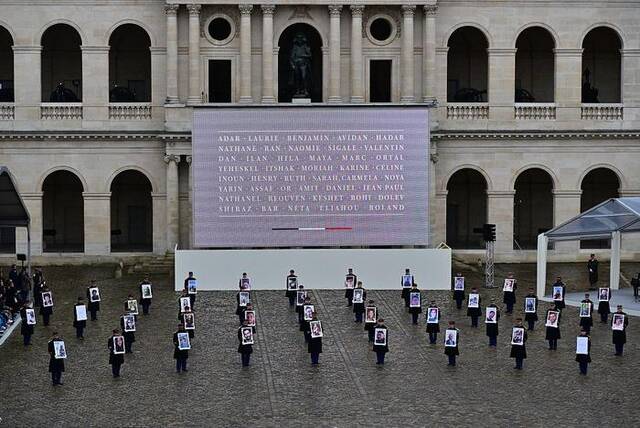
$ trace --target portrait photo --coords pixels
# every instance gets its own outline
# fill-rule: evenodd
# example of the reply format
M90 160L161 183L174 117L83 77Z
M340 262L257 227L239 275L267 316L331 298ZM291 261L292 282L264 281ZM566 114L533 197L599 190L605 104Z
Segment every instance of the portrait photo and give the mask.
M581 303L580 306L579 316L582 317L590 317L591 315L591 304L587 303Z
M288 281L288 286L287 284L288 289L293 290L297 289L298 287L298 281L296 277L290 277L286 280Z
M359 288L355 288L353 292L352 304L353 303L363 303L364 301L364 290Z
M612 316L612 330L623 331L624 329L624 324L625 318L624 314L615 314L615 312Z
M248 278L241 278L240 281L240 287L242 290L249 291L251 290L251 279L247 277Z
M298 290L296 296L296 305L298 306L302 306L304 303L307 293L305 290Z
M354 278L352 277L346 277L345 282L345 288L349 289L353 289L355 284L354 283Z
M242 345L254 345L253 329L250 327L242 327L241 329Z
M524 328L518 327L514 327L512 330L511 345L523 345L524 343Z
M383 328L376 328L374 332L374 345L385 346L387 345L387 329Z
M54 353L54 358L57 359L66 359L67 357L66 349L64 341L60 340L55 340L53 341Z
M576 354L584 355L588 355L589 351L588 346L589 342L589 338L585 336L578 336L576 339Z
M136 330L136 325L135 316L133 315L125 315L123 316L124 322L124 332L135 332Z
M29 308L25 310L26 314L26 324L29 325L35 325L36 323L36 317L35 310L30 308Z
M428 308L427 311L427 323L438 323L439 321L439 308Z
M42 306L45 307L52 307L53 305L53 303L52 292L51 293L50 291L41 293L42 295Z
M497 323L497 308L495 307L487 307L485 313L485 323Z
M76 317L77 321L86 321L87 319L87 309L85 305L76 305L75 308Z
M377 308L375 307L366 307L365 312L365 323L375 323L377 319Z
M113 353L116 354L124 354L125 352L124 336L115 336L112 338L113 342Z
M195 279L189 279L187 282L187 286L188 294L197 294L197 280Z
M456 347L457 345L457 337L458 331L454 329L446 329L445 334L445 347Z
M515 279L511 278L508 278L504 280L503 289L503 291L509 292L513 292L514 288Z
M525 313L535 313L536 311L536 299L531 297L525 297Z
M183 315L183 322L186 330L195 330L195 315L192 313L186 313L184 314Z
M246 307L250 302L250 293L248 292L240 292L239 295L239 306L242 307Z
M190 298L188 297L180 297L180 310L182 313L190 311Z
M100 298L99 289L96 287L91 287L90 289L89 287L90 302L100 302L101 299Z
M462 291L464 290L464 286L465 278L463 277L455 277L454 280L454 290Z
M421 305L421 294L418 292L411 292L410 295L410 307L420 307Z
M547 314L546 323L545 321L545 326L548 327L558 328L559 314L559 312L555 311L549 311Z
M138 315L138 304L137 300L132 300L134 299L130 300L127 300L127 309L130 313L134 315Z
M248 325L248 326L255 327L256 325L256 316L255 311L245 311L244 314L244 319L247 321Z
M181 350L188 350L192 347L190 345L189 334L186 332L179 332L177 333L178 345L178 349Z
M313 317L313 313L315 309L314 310L314 305L304 305L303 308L303 316L305 321L311 321Z
M321 324L321 321L317 320L315 321L311 321L310 324L310 328L311 338L318 338L323 337L323 332Z
M403 275L402 278L402 284L403 288L411 288L413 284L414 280L414 279L413 275Z
M146 299L152 298L152 293L151 284L142 284L141 288L142 290L142 297Z
M479 308L479 294L474 293L470 293L468 299L468 308Z
M610 299L610 289L608 288L599 288L598 296L598 300L601 301L607 301L607 303Z
M562 286L554 286L553 289L553 293L552 293L554 302L555 301L562 301L564 297L563 294L564 291Z

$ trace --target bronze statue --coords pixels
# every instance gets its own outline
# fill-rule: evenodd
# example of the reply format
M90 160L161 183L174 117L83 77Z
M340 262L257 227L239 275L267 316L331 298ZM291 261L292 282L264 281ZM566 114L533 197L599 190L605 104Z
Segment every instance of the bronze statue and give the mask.
M311 87L311 64L312 58L311 49L308 43L306 36L300 32L295 35L289 58L292 76L290 80L293 84L294 89L293 98L309 98Z

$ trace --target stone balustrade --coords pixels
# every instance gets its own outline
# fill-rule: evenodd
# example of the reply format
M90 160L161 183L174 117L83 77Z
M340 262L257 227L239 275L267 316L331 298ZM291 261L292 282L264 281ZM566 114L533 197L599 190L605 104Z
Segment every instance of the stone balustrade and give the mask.
M615 120L623 120L623 103L583 103L581 109L581 118L584 120L604 120L608 121Z
M150 103L109 103L109 119L114 120L142 121L151 120L152 118L152 108Z
M41 120L82 120L83 116L83 107L82 103L41 103Z
M447 103L447 119L455 120L459 120L463 119L472 120L489 119L489 107L487 103Z
M14 103L0 103L0 121L7 121L14 120Z
M555 103L516 103L514 106L514 116L516 120L556 120L556 108Z

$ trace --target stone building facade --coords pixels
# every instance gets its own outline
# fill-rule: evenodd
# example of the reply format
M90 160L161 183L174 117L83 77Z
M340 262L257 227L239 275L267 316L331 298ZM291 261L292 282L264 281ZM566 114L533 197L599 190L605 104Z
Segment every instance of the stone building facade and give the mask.
M204 0L64 0L0 0L0 163L10 169L32 218L33 254L50 260L76 256L117 257L171 251L175 246L190 247L191 237L190 129L193 106L209 103L252 103L257 105L289 102L287 53L294 34L305 34L314 58L312 102L342 104L373 103L437 103L432 110L432 150L431 224L434 244L444 241L462 257L477 258L482 254L482 241L472 229L486 222L497 224L496 257L503 261L533 261L536 235L611 196L640 196L640 5L636 0L599 1L591 0L464 1L456 0L330 2L311 0L299 4L285 0L257 3ZM579 260L607 242L559 243L549 254L550 260ZM9 257L25 249L26 231L0 230L0 250ZM640 246L633 239L623 241L624 258L638 257Z

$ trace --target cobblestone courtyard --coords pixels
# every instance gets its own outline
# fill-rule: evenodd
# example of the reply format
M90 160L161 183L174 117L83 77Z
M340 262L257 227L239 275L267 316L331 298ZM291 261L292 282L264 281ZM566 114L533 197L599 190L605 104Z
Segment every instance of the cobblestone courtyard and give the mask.
M283 291L261 291L252 293L258 316L257 342L249 369L241 368L236 339L235 292L200 292L196 302L196 335L190 352L188 373L176 374L171 337L177 322L177 296L168 277L152 277L154 297L150 316L139 316L133 355L127 355L121 379L111 379L106 342L112 328L116 328L123 302L130 291L137 297L137 276L109 280L109 269L84 270L78 267L69 269L67 281L59 270L44 270L52 286L56 305L51 326L43 327L39 316L32 346L24 349L18 329L0 349L0 377L1 381L0 426L301 426L305 425L330 426L540 426L632 426L636 416L635 398L640 387L639 364L640 328L636 317L631 317L624 357L614 357L610 329L594 317L592 362L587 378L579 375L574 353L578 322L577 309L568 307L563 315L558 352L548 352L541 321L527 343L528 358L523 371L515 371L509 355L509 333L513 317L506 315L500 321L499 348L490 349L483 324L477 329L470 328L465 309L457 311L448 291L423 292L423 299L435 299L443 312L442 320L454 319L461 330L459 366L447 367L440 335L438 344L429 346L422 317L420 326L413 326L400 298L400 291L369 291L368 298L375 299L390 331L390 352L384 367L377 366L361 324L356 324L341 291L313 291L312 298L324 327L324 350L318 367L312 367L294 312L289 308ZM72 305L77 295L84 295L86 279L96 276L103 300L98 322L88 322L84 341L76 341L72 324ZM61 387L51 387L46 342L56 328L65 339L69 356ZM533 265L512 266L520 282L516 314L521 312L523 296L534 281ZM481 289L484 307L493 295L501 307L502 291ZM467 285L482 285L479 273L467 271ZM504 278L506 266L497 269L497 278ZM539 315L548 307L540 302Z

